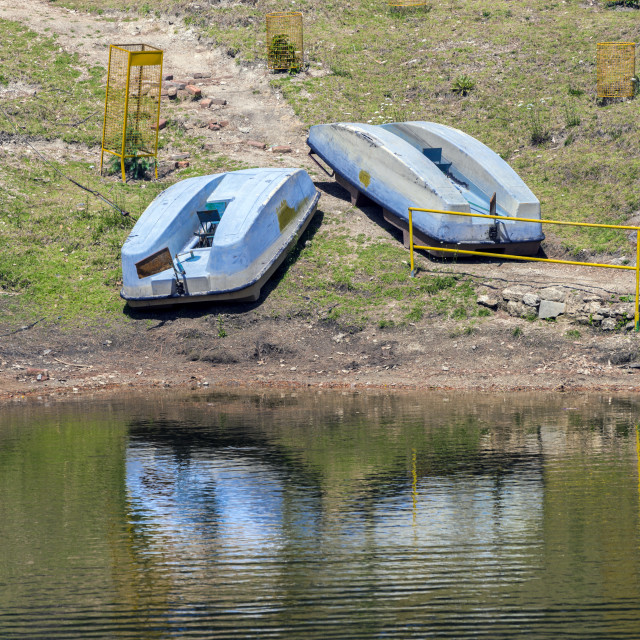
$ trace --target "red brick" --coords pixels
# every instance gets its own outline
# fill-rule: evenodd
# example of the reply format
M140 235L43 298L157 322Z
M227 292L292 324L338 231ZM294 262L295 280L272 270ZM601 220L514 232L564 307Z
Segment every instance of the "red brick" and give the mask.
M289 146L279 145L280 146L276 146L272 147L271 151L275 153L279 153L281 154L288 153L292 153L293 149Z
M260 149L265 149L267 145L263 142L258 141L254 140L249 140L245 143L249 146Z
M157 126L158 130L161 130L165 128L167 124L167 120L163 118L160 118ZM151 125L151 129L156 129L156 127L155 123Z
M205 98L199 101L201 102L199 103L201 108L209 108L213 102L211 98Z
M193 85L189 84L185 87L187 91L187 92L193 96L195 98L200 98L201 96L201 89Z
M175 164L176 168L186 168L190 166L190 162L187 160L180 160L182 161L177 161Z

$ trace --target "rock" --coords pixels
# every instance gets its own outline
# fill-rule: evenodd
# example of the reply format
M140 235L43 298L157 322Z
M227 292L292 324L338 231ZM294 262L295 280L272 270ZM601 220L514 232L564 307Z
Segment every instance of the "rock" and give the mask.
M186 153L180 153L170 156L170 160L174 161L178 161L185 160L189 158L190 158L190 153L184 152Z
M172 81L174 77L173 74L164 74L163 76L163 80L168 81Z
M227 105L227 100L225 99L217 98L213 98L212 100L212 104L215 105L220 105L222 106Z
M161 130L165 128L167 124L167 120L163 118L160 118L157 124L157 130ZM156 125L155 123L151 125L151 129L156 129Z
M175 99L177 96L178 92L177 88L173 87L172 87L167 90L167 97L170 99Z
M624 327L626 331L631 331L635 329L635 323L636 322L632 321L625 324L625 327Z
M194 79L206 79L211 78L211 73L203 72L197 72L193 74Z
M249 146L253 147L257 149L265 149L267 145L263 142L258 141L254 140L249 140L245 143Z
M540 300L544 300L556 302L565 302L566 295L566 291L564 289L556 287L548 287L539 291Z
M210 108L213 102L214 101L210 98L205 98L201 100L200 100L199 104L201 108Z
M180 160L182 161L178 161L175 163L175 167L179 169L186 168L190 166L190 162L187 160Z
M520 285L514 285L503 290L502 295L503 299L509 301L514 301L518 302L522 301L524 294L529 292L532 288Z
M222 120L217 123L222 127L225 127L229 125L230 123L230 121L228 120Z
M339 333L333 336L332 335L332 340L338 343L342 342L343 340L346 336L347 335L343 333Z
M49 374L48 370L44 369L40 369L31 367L28 367L26 371L26 375L29 376L35 377L37 381L48 380L49 378Z
M180 82L174 82L173 84L173 88L175 88L177 90L185 90L186 86L186 83Z
M478 304L494 310L498 308L498 301L496 297L488 294L482 294L478 296L477 301Z
M601 329L604 331L611 331L615 330L616 326L616 322L614 318L609 317L603 319L601 325Z
M291 147L283 145L279 145L271 148L272 153L278 153L283 154L288 153L292 153L293 149Z
M528 292L523 295L522 302L527 306L533 307L537 307L540 301L540 297L535 293L531 292Z
M213 131L219 131L221 128L220 124L215 122L211 122L208 124L208 128Z
M591 301L584 304L582 309L585 313L593 315L594 314L599 314L604 315L602 313L603 309L601 306L600 301Z
M604 318L604 316L600 314L592 314L589 316L589 320L590 324L592 324L596 326L599 326L601 322Z
M539 306L538 315L539 319L555 318L560 315L565 313L565 306L564 302L553 301L545 299L542 299Z
M516 317L520 317L524 315L530 311L521 301L508 300L506 309L509 315Z
M201 89L191 84L187 84L185 88L187 92L195 98L200 98L202 94Z
M625 317L630 318L634 317L634 305L629 303L618 303L609 308L609 313L611 317Z

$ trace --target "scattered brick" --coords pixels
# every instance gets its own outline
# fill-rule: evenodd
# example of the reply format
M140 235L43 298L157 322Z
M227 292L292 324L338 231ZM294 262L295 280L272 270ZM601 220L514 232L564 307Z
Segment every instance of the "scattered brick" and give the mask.
M190 166L190 162L187 160L180 160L182 161L178 161L175 163L175 167L180 169L182 168L186 168Z
M167 120L163 118L160 118L158 122L158 127L157 125L158 130L161 130L165 128L167 124ZM156 129L156 127L155 123L151 125L151 129Z
M163 75L163 80L168 81L174 80L172 79L174 78L173 74L167 74Z
M217 123L221 126L219 127L225 127L229 125L231 123L227 120L222 120Z
M211 122L208 124L208 128L213 131L219 131L221 128L220 124L215 122Z
M197 72L193 74L194 79L206 79L211 78L211 73L203 72Z
M227 105L227 101L225 99L215 98L213 99L212 100L212 104L217 105Z
M249 140L245 143L249 146L259 149L265 149L267 145L263 142L258 141L254 140Z
M201 96L201 89L195 86L196 85L187 84L185 88L187 89L185 90L195 98L200 98Z
M201 108L210 108L213 102L214 101L210 98L205 98L199 101L201 102L199 103Z
M293 149L291 147L283 145L280 145L272 147L271 151L275 153L285 154L286 153L292 153Z

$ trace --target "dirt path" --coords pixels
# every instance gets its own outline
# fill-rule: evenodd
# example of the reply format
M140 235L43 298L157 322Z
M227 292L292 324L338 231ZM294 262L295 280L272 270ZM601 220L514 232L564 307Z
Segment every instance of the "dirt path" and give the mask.
M139 317L126 328L65 332L39 326L5 329L0 337L0 402L139 388L198 388L234 384L249 386L312 385L353 389L366 387L479 390L598 390L636 392L640 385L638 339L635 333L607 333L580 326L580 339L566 338L567 324L528 323L500 312L480 322L472 332L464 333L457 324L436 318L418 326L345 334L321 318L272 320L273 304L268 294L258 305L221 309L217 316L198 308ZM78 53L88 64L107 65L109 43L144 42L165 50L165 72L181 78L198 73L212 74L202 81L203 94L228 101L206 115L230 121L221 131L197 128L198 135L207 135L207 148L252 165L302 166L310 171L322 192L321 208L341 216L351 209L345 193L331 182L324 181L306 156L305 129L288 105L271 89L266 68L242 68L223 52L200 43L196 33L174 20L150 18L127 23L122 15L88 16L37 0L0 1L0 17L23 22L36 32L57 34L61 47ZM601 296L633 292L633 273L530 263L464 262L433 265L421 258L423 266L471 274L494 289L518 282L539 287L560 284ZM389 233L372 207L349 213L353 230L373 237ZM170 116L189 124L204 118L196 101L170 107ZM291 153L279 154L249 146L249 140L292 147ZM53 143L48 151L61 158L66 152L64 145ZM73 148L73 154L94 154L96 150ZM218 322L223 316L226 336L222 336Z

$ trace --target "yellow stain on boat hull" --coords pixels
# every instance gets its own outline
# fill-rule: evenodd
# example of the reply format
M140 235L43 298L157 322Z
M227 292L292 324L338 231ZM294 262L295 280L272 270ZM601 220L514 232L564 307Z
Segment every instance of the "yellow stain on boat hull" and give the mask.
M359 175L359 179L362 184L366 187L368 187L370 183L371 179L370 174L364 170L360 170Z

